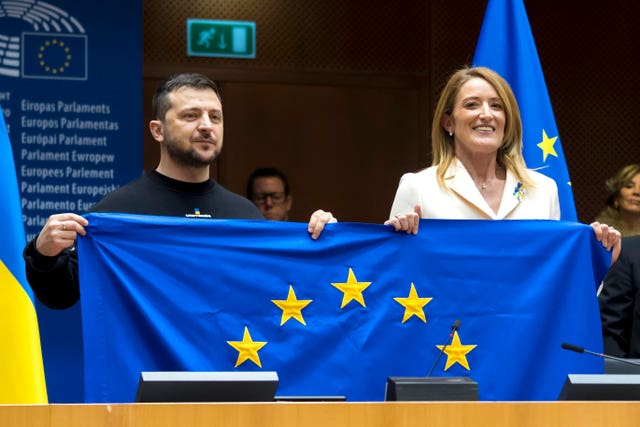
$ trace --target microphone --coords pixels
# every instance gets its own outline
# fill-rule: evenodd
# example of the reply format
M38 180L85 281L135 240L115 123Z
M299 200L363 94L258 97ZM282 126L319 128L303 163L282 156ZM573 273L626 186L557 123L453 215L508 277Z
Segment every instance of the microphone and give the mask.
M566 343L562 343L561 346L563 349L573 351L579 353L585 353L608 359L617 361L635 366L640 366L640 364L636 361L626 359L595 352L586 349L572 344Z
M456 319L453 324L448 339L446 343L442 348L437 357L434 363L429 371L426 377L430 377L434 369L448 345L452 342L454 334L459 328L461 321L458 319Z

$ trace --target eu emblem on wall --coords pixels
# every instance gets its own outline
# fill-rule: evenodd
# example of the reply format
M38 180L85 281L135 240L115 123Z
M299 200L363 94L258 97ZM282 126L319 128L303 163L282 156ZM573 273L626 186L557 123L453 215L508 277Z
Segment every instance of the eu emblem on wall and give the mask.
M23 53L22 58L22 76L27 78L81 80L87 80L87 37L83 35L74 35L54 33L34 33L24 32L22 36Z

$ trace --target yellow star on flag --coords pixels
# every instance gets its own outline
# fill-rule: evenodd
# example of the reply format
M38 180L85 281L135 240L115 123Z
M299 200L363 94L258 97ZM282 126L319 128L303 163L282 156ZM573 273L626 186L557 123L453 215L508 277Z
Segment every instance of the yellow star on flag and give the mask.
M245 325L243 339L241 342L235 341L227 341L228 344L239 352L238 358L234 367L238 367L247 360L253 361L258 367L262 368L260 359L257 352L268 343L266 342L254 342L251 337L247 327Z
M411 286L409 296L405 298L399 297L394 297L394 300L400 304L405 307L402 323L404 323L411 317L415 315L419 318L426 324L426 317L424 312L423 307L430 302L432 298L419 298L413 282Z
M444 370L448 370L453 364L458 363L466 369L470 370L468 362L466 358L466 354L473 350L478 345L462 345L459 338L457 330L455 332L451 344L445 348L445 346L441 345L436 345L437 348L442 351L447 355L447 361Z
M340 308L344 308L350 301L355 300L360 303L364 307L366 307L362 293L366 288L370 286L371 282L358 282L352 268L349 268L347 283L332 283L330 284L344 293L342 303Z
M543 140L536 145L543 151L543 162L546 162L547 157L549 154L558 157L558 156L555 150L554 145L558 137L549 138L547 135L545 130L543 128Z
M306 325L301 312L306 306L312 302L312 300L298 300L292 286L290 284L287 299L285 300L272 300L273 303L282 310L281 326L291 318L298 320L301 324Z

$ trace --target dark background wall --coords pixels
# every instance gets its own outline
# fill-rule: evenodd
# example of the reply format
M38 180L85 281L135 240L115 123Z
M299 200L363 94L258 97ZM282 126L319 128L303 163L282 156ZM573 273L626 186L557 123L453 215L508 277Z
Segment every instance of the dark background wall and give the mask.
M144 169L155 167L159 152L145 127L150 117L150 99L158 83L169 74L188 71L203 72L217 81L222 88L225 122L224 150L213 171L214 177L233 191L244 194L247 176L256 166L278 166L289 175L294 196L293 220L305 222L316 207L332 211L341 221L382 222L387 217L399 178L404 172L418 170L431 164L429 135L432 109L442 84L453 70L471 62L487 1L439 0L426 1L336 0L211 0L207 1L145 0L143 14L145 129ZM636 140L640 131L640 76L637 65L640 51L639 4L635 1L614 0L589 8L582 2L524 1L545 75L573 185L579 220L590 223L601 208L605 197L604 181L622 165L640 162L640 145ZM186 18L244 20L257 22L257 57L252 60L192 57L186 55Z

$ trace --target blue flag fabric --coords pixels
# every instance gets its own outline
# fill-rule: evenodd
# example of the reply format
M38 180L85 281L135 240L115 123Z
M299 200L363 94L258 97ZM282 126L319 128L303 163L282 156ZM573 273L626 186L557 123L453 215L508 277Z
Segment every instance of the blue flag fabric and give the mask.
M384 225L353 223L329 224L317 241L311 240L303 223L238 220L213 220L89 213L87 233L78 243L85 354L86 402L133 402L140 371L278 371L278 395L343 395L350 401L383 401L387 376L426 376L443 346L449 343L432 376L467 376L478 382L481 400L555 400L568 373L603 373L602 359L561 350L563 341L601 352L602 345L596 287L607 270L611 257L596 240L590 226L560 221L421 220L419 235L399 233ZM451 326L457 318L462 323L451 341Z
M207 220L114 214L88 214L87 235L78 241L84 336L87 402L133 402L140 371L278 371L278 395L345 395L349 401L382 401L387 376L425 376L438 356L440 346L449 344L433 376L468 376L478 382L481 400L555 400L568 373L603 373L603 360L561 350L560 344L565 341L601 352L602 340L596 290L611 260L587 225L557 221L492 221L422 220L418 236L396 233L384 225L351 223L329 224L317 242L309 237L306 224L267 221ZM451 324L458 318L462 324L450 343Z
M541 65L523 1L519 0L489 0L473 60L473 65L491 68L505 78L511 86L518 102L523 122L523 154L528 167L535 169L555 180L558 187L562 220L577 221L577 216L570 179Z

